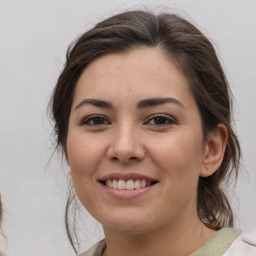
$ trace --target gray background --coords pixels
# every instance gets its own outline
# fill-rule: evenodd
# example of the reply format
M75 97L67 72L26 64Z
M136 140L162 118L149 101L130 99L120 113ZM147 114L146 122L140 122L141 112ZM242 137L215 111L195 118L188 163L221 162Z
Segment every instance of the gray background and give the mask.
M47 164L53 150L50 137L51 129L46 113L48 99L64 63L66 49L71 41L99 20L131 7L144 5L154 7L155 1L81 0L46 0L42 1L32 0L0 0L0 158L0 189L5 207L4 223L3 228L8 240L1 239L0 244L8 256L34 255L41 256L64 256L73 255L65 234L63 218L66 193L66 178L68 174L68 169L56 156ZM256 156L256 111L255 102L256 88L255 84L256 76L255 62L256 58L256 1L218 0L212 1L200 0L166 1L157 0L157 7L169 7L177 13L181 13L198 25L201 30L213 40L224 67L235 97L234 116L243 151L244 164L235 193L232 197L237 218L236 222L238 226L246 230L256 231L256 204L255 200L256 188L255 160ZM87 224L81 249L86 249L102 236L100 225L96 224L89 216L84 216Z

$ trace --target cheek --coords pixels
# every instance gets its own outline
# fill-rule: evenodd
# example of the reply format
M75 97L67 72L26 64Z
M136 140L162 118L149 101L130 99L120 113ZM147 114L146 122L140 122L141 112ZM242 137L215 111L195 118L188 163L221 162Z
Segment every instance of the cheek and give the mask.
M94 199L91 194L97 182L97 178L96 177L98 166L101 160L102 156L100 152L101 149L96 141L91 139L83 134L79 133L70 133L67 138L67 151L69 163L71 171L71 176L74 188L79 199L85 208L91 209L94 204Z
M202 165L202 149L201 140L189 139L185 135L182 139L182 137L177 137L163 143L159 143L159 147L155 147L155 156L157 156L154 160L161 172L163 182L163 186L165 187L163 196L165 204L161 207L166 207L166 202L169 202L167 207L171 212L175 206L177 212L178 212L187 207L192 207L196 204L197 190L197 186Z
M67 141L67 151L69 164L71 169L71 173L73 173L74 178L77 176L81 177L82 176L86 176L93 175L93 174L97 168L97 165L102 157L102 149L100 146L100 142L96 140L97 141L90 139L91 138L85 136L81 136L81 134L74 134L70 133L68 136Z
M179 136L170 136L170 138L164 141L160 141L154 144L154 152L152 152L152 158L157 164L163 172L163 176L169 177L173 182L182 183L188 182L192 179L197 180L199 176L202 165L203 156L202 151L202 141L200 138L200 136L196 138L196 136L187 136L184 133Z

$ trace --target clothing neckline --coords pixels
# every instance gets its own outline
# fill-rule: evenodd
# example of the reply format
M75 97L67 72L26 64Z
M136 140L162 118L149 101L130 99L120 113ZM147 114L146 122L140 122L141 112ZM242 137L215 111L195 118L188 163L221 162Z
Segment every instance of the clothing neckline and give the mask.
M223 255L227 250L236 237L241 233L240 231L233 228L223 228L219 230L208 239L204 244L191 254L187 256L200 256L204 255L211 256L223 256ZM97 243L88 251L84 253L80 254L80 256L102 256L107 247L105 239L103 239Z
M214 234L199 248L191 254L188 256L199 256L203 255L216 256L222 256L227 250L236 237L241 233L239 230L232 228L223 228L219 230Z

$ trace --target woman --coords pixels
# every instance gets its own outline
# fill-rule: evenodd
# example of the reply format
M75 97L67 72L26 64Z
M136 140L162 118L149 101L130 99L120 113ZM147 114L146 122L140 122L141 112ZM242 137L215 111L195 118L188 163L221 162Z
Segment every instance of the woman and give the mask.
M255 255L255 241L244 242L243 234L233 228L233 215L231 207L221 185L232 176L236 178L239 166L240 152L239 142L231 126L231 104L229 87L222 69L211 43L200 31L187 21L175 15L169 14L155 14L142 11L130 11L112 17L98 24L92 29L83 34L68 51L66 65L60 76L52 97L52 112L57 138L57 145L64 153L71 170L72 181L77 196L84 207L103 225L105 238L82 256L97 255L112 256L127 255ZM70 206L76 197L71 194L67 204L66 217L69 218ZM66 224L71 243L75 249L68 218ZM244 247L249 254L237 254L240 247Z

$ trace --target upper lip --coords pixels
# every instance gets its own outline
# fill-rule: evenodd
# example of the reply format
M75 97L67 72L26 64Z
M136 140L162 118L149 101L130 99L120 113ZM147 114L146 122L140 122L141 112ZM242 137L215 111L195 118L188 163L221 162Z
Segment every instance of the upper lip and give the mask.
M99 180L99 181L114 180L122 180L126 181L131 180L139 180L154 181L158 181L158 180L145 175L140 174L136 173L111 173L101 177Z

